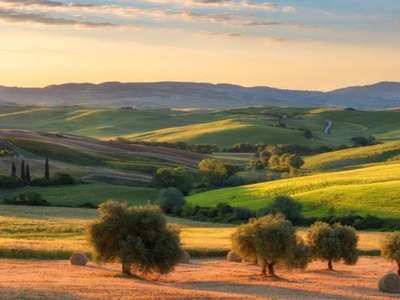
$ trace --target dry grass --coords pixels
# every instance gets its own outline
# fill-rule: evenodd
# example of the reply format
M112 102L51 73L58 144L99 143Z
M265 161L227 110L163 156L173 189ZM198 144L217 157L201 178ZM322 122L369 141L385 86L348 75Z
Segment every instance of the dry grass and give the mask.
M398 299L398 295L385 294L378 291L377 285L380 277L388 272L395 271L395 266L379 258L363 257L356 266L334 265L335 271L327 271L324 263L316 262L311 264L307 271L293 271L277 270L282 279L263 278L259 276L260 271L259 267L246 263L232 263L221 259L193 260L188 264L179 265L174 272L166 276L151 277L149 281L145 281L121 275L119 264L110 264L99 266L89 263L86 267L71 266L68 260L62 261L8 261L0 260L0 299L183 299L326 299L374 299L378 300Z

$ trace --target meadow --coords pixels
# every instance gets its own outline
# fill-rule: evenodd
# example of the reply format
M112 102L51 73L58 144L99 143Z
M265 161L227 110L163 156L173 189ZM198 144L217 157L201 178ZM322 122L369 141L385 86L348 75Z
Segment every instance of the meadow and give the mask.
M15 129L28 128L39 131L68 133L108 140L122 137L133 140L157 141L181 141L189 143L216 143L220 148L231 147L236 143L247 142L256 143L263 142L269 144L290 143L313 147L325 145L335 147L343 144L351 145L350 139L355 136L373 136L382 141L391 141L400 139L400 120L398 111L365 111L334 109L317 109L278 107L264 107L218 110L172 110L168 109L148 110L128 110L112 108L104 108L100 109L71 106L73 107L0 107L0 121L3 128ZM322 133L327 120L331 120L333 125L330 135ZM310 129L313 133L313 139L309 140L303 137L303 131L298 129Z
M56 207L40 207L10 206L0 205L0 257L5 258L42 259L66 259L74 252L85 252L91 258L92 250L88 242L86 232L88 226L98 215L97 210L91 209ZM217 257L224 256L230 249L230 237L236 226L195 221L168 217L168 223L180 227L182 247L194 256L210 256ZM380 242L387 233L381 232L365 232L358 233L360 239L359 246L361 253L375 254L379 253ZM306 228L299 228L299 235L305 238L306 234Z
M256 210L266 206L278 195L288 195L303 204L303 212L305 216L324 216L332 207L339 214L353 211L360 215L371 214L384 218L398 218L400 214L400 200L398 196L398 188L400 184L400 166L397 162L367 166L352 170L336 172L329 172L306 176L229 188L223 188L189 196L187 200L191 203L209 207L213 207L220 203L225 202L233 206L245 207Z

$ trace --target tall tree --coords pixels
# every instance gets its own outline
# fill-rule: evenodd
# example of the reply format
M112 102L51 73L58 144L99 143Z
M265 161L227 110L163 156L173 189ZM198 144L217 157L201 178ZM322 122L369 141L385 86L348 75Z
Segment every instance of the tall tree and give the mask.
M26 179L25 170L25 162L26 161L22 160L21 165L21 172L20 176L22 180L25 180Z
M15 162L13 160L12 165L11 171L11 175L14 179L16 176L17 170Z
M26 165L25 180L28 182L30 182L31 179L30 172L29 164Z
M48 158L46 158L45 163L45 179L49 180L50 178L49 163Z

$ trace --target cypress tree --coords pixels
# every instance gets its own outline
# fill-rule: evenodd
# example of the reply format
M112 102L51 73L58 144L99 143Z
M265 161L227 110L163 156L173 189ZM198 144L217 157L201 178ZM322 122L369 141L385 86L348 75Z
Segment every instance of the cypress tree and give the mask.
M24 180L26 179L25 172L25 164L24 160L22 160L21 165L21 179Z
M49 180L50 179L49 164L48 158L46 158L45 165L45 179Z
M31 179L29 166L27 163L26 167L25 180L28 182L30 182Z
M11 176L15 178L16 176L17 171L15 162L12 162L12 165Z

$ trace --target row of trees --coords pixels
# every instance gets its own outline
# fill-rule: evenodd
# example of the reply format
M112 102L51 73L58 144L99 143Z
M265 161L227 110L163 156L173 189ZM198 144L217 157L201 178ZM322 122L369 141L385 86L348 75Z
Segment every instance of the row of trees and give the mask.
M289 268L294 268L305 269L312 259L320 259L328 262L328 269L333 270L333 263L343 259L345 264L354 265L358 259L357 246L358 238L354 228L337 224L333 226L322 222L317 222L310 227L307 234L308 244L305 243L302 238L297 235L292 223L285 218L282 214L269 215L256 219L251 219L248 224L242 225L231 235L232 248L239 256L246 260L258 262L261 266L263 275L267 274L268 269L268 276L275 276L275 272L274 267L278 264L284 265Z
M27 163L25 167L25 162L23 159L21 162L20 174L20 178L24 181L29 182L31 181L31 178L29 164L28 165ZM49 162L47 157L45 160L45 167L44 178L48 180L50 179ZM11 177L13 178L17 178L17 169L16 164L13 160L11 168Z
M154 272L164 274L169 273L180 260L182 253L180 246L179 230L167 225L166 218L158 207L149 204L143 207L130 207L124 202L119 202L111 200L99 206L100 218L90 225L89 232L90 241L95 250L95 258L99 261L119 261L122 265L122 272L129 275L145 274ZM329 269L333 270L333 263L343 260L345 264L352 265L356 264L358 259L357 247L358 237L353 227L336 224L332 225L322 222L317 222L310 227L307 233L307 243L297 235L292 223L281 214L271 214L257 219L251 219L249 223L238 227L231 237L232 249L245 260L256 262L261 266L263 275L275 276L275 266L282 265L291 268L305 269L311 260L326 260ZM398 272L400 276L400 232L396 231L386 237L382 245L382 256L387 259L394 260L399 266Z

